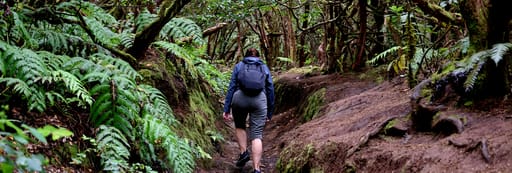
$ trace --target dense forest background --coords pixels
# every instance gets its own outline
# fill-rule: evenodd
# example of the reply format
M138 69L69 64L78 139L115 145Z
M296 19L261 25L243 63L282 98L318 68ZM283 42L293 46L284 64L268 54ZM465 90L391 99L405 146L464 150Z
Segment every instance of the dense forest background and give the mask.
M214 0L199 1L183 0L105 0L83 1L0 0L0 145L0 167L3 172L24 171L39 171L65 167L81 170L122 172L151 171L193 172L198 166L208 167L219 143L223 141L225 132L217 128L220 106L230 75L231 66L242 58L242 52L251 46L259 49L264 60L274 72L293 70L312 70L326 74L353 71L358 72L373 68L384 68L389 78L397 76L406 77L409 87L433 87L432 100L444 92L445 85L454 85L455 91L466 99L508 95L512 89L509 52L512 48L512 14L507 8L512 6L512 2L505 0L332 0L328 1L306 0L279 1L275 0L248 1Z

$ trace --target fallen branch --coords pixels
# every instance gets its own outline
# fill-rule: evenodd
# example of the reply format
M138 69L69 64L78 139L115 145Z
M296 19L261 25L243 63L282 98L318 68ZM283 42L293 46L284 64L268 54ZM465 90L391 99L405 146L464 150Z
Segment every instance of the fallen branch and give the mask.
M214 26L206 29L205 31L204 29L202 36L205 37L206 37L218 31L228 25L228 23L222 22L223 23L218 23Z

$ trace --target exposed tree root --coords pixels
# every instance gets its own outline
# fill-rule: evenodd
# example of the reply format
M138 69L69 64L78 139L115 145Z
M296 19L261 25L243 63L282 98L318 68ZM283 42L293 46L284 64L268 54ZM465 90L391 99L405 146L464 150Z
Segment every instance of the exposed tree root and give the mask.
M490 163L491 161L491 159L485 139L483 139L478 143L480 143L481 149L481 153L484 158L486 162L486 163Z
M490 163L491 161L491 156L490 156L487 144L487 140L485 139L483 139L477 142L473 141L474 140L464 142L460 141L456 141L456 140L451 139L447 142L449 142L449 144L454 146L458 148L467 148L466 151L466 152L470 152L480 147L480 152L486 163Z
M380 124L378 128L374 129L363 136L360 139L358 143L350 148L347 152L346 158L347 158L354 154L360 147L360 146L364 145L372 138L378 134L385 128L388 123L397 118L399 117L395 116L394 117L390 117L388 118Z
M434 120L433 127L433 131L446 135L450 135L454 133L461 133L464 129L464 124L459 117L457 117L454 115L448 116L441 113L441 115L437 116Z

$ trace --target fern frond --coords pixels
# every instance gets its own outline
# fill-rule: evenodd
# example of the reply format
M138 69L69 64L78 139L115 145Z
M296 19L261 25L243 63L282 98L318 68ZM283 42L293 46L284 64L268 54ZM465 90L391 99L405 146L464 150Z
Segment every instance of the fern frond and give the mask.
M97 40L95 41L98 41L108 46L114 47L120 44L119 36L110 29L97 20L93 19L85 18L85 22L86 22L88 27L92 30L94 35Z
M13 18L14 22L15 34L12 34L16 36L21 36L20 40L21 39L24 40L24 46L28 48L33 48L34 44L35 46L35 41L32 39L31 34L27 31L29 30L25 27L25 23L22 20L20 14L14 11L11 11L12 13Z
M14 91L19 94L20 94L26 98L29 98L32 93L31 94L31 90L28 84L22 80L21 80L17 78L12 78L6 77L8 78L0 78L0 83L6 83L4 84L8 87L13 87L13 91Z
M120 45L121 45L125 48L127 48L132 47L134 42L135 34L127 32L122 32L124 33L120 34Z
M45 91L39 90L35 88L31 87L30 90L31 94L30 95L27 99L28 99L28 109L30 110L34 110L34 109L40 112L44 112L42 111L46 110L46 103Z
M83 85L81 81L74 75L68 72L61 70L56 70L58 71L53 71L51 76L60 80L58 81L62 81L68 92L70 92L73 94L80 100L79 105L88 106L92 105L93 100L86 89Z
M8 51L9 55L11 52L12 54L8 56L7 63L14 65L7 70L9 76L16 76L21 79L25 81L30 85L38 78L49 75L49 71L43 59L43 58L36 53L29 49L20 49L15 47L11 47Z
M173 18L164 26L160 33L161 38L165 38L168 36L177 41L181 40L192 39L192 41L198 45L200 45L204 44L204 40L202 38L202 29L193 21L189 19L183 18Z
M482 61L486 61L490 54L490 51L488 50L483 50L485 51L481 51L474 54L466 60L465 61L464 66L466 70L467 71L471 71L469 70L473 69L474 65L478 64Z
M63 69L70 72L74 74L79 78L86 81L84 75L82 74L96 73L100 73L99 75L104 76L99 79L108 78L111 74L102 66L97 64L92 61L85 59L81 57L73 57L63 65L62 69Z
M113 126L122 131L127 137L134 138L132 122L133 124L136 120L139 113L139 107L138 103L139 99L136 95L138 93L131 89L136 84L131 80L127 79L125 75L118 75L113 77L108 81L94 87L90 90L90 93L97 96L95 102L91 105L90 118L91 122L96 126L102 125L104 124Z
M497 67L500 60L501 60L508 51L512 51L512 43L502 43L498 44L495 44L491 50L491 58L495 63Z
M155 14L150 13L147 9L144 9L137 17L135 20L136 31L137 33L141 32L144 28L154 21L157 17L157 15Z
M83 77L83 81L84 80L88 82L92 82L97 81L101 83L104 83L110 80L112 78L109 76L113 75L110 73L98 72L94 71L96 72L91 72L87 74Z
M174 116L172 108L169 105L166 98L165 97L161 92L161 91L151 86L147 85L140 85L138 86L143 94L142 100L144 105L143 110L145 113L151 115L156 118L162 120L166 124L173 126L177 124L177 121Z
M367 61L367 63L372 65L376 64L377 61L384 59L389 55L394 53L398 51L398 50L402 48L401 46L395 46L393 47L392 47L378 54L378 55L371 59Z
M71 58L67 56L57 55L54 54L50 52L44 51L40 51L36 53L42 58L44 62L48 67L49 70L53 71L57 70L62 69L62 66L71 59Z
M195 166L194 157L192 150L192 148L186 139L182 139L178 138L176 134L166 125L151 116L144 116L143 136L150 142L157 146L161 147L165 152L160 154L165 154L165 168L172 168L173 172L192 172Z
M128 63L122 59L114 58L110 56L104 54L100 54L98 53L93 55L92 54L91 58L96 59L98 64L108 68L116 73L121 74L128 75L128 78L134 79L141 78L140 74Z
M130 154L130 146L127 140L121 131L113 127L101 125L98 130L98 134L96 136L97 146L100 152L101 161L104 171L121 172L125 172L129 166L128 161Z
M93 3L86 1L70 1L68 2L64 2L60 3L56 6L58 10L65 11L69 11L78 7L80 8L80 13L89 18L99 21L104 25L109 26L114 26L118 24L118 22L115 17L111 15L102 8L99 6Z
M50 51L54 53L60 52L62 49L67 50L68 48L68 43L67 39L70 35L47 28L35 28L34 30L36 31L33 36L34 38L38 39L38 44L42 49Z
M171 43L162 41L158 41L154 43L152 43L174 54L178 57L185 61L186 68L184 69L187 69L189 74L190 74L193 79L196 79L198 74L193 62L194 56L194 54L193 54L186 49L174 43Z
M479 61L478 63L474 64L473 68L470 70L466 80L464 83L464 87L466 92L468 92L472 90L476 81L478 76L481 69L485 63L485 61Z
M472 90L480 71L483 66L487 60L487 59L490 55L490 50L483 50L485 51L481 51L474 54L469 58L465 64L464 71L468 73L467 79L464 83L464 87L467 93L468 92Z

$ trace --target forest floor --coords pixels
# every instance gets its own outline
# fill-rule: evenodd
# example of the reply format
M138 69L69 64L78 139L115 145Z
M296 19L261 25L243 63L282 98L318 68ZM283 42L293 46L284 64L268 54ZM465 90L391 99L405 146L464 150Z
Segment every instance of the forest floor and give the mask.
M276 166L281 153L294 156L294 152L300 152L307 146L312 146L313 154L308 154L301 164L297 159L294 164L299 167L297 172L311 172L307 169L321 168L326 172L512 172L512 114L511 101L503 98L498 98L475 102L470 106L450 106L443 113L464 118L464 128L462 132L447 135L431 132L418 132L411 128L411 121L400 121L398 126L407 131L402 135L391 135L383 132L383 128L392 118L406 120L412 111L410 101L411 92L405 79L400 77L379 82L362 74L346 74L338 75L320 75L307 77L295 74L285 74L275 75L278 80L275 84L285 84L289 86L302 86L305 91L312 88L326 88L325 100L318 114L311 121L303 122L296 114L297 107L301 104L296 101L301 99L291 98L287 100L296 106L287 105L282 108L276 108L277 112L272 121L267 123L264 133L264 151L262 161L262 171L268 173L277 172ZM253 167L250 160L242 170L235 168L234 163L238 155L238 147L233 134L229 135L222 144L220 153L215 155L212 167L198 170L195 172L251 172ZM232 130L232 126L227 123L224 128ZM292 148L289 153L284 153L286 148ZM301 95L305 93L289 93L295 95ZM289 160L282 163L292 163Z

